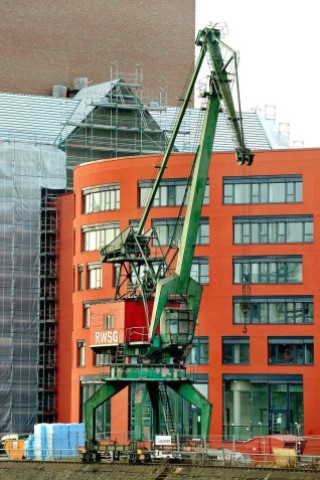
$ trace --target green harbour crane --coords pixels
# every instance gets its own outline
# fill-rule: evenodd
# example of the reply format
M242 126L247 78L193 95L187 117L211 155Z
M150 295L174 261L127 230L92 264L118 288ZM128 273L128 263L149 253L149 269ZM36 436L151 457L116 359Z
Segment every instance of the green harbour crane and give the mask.
M142 409L147 393L150 400L155 435L160 433L160 411L162 400L162 385L171 389L200 410L200 434L205 436L209 434L212 405L195 387L187 374L185 362L192 346L202 295L202 285L191 277L191 269L215 135L219 112L224 109L235 139L235 159L238 165L251 166L254 155L245 145L242 121L237 70L237 54L221 40L220 29L213 27L208 27L198 32L196 43L200 51L185 97L140 221L137 227L130 226L109 244L101 249L101 262L121 266L117 281L115 301L132 301L141 303L141 324L136 326L144 329L142 342L131 342L132 336L125 335L123 341L113 347L116 359L109 377L103 378L104 385L85 403L85 419L87 435L87 452L97 452L95 436L95 412L98 407L126 387L135 383L144 384L143 394L135 403L135 417L134 440L142 440ZM200 140L193 162L186 211L175 257L175 268L161 248L154 248L158 241L156 232L153 228L144 232L162 177L170 160L175 141L202 65L206 57L211 69L204 95L206 102L206 107ZM231 90L233 82L237 93L237 106L234 101ZM139 348L138 362L133 362L132 358ZM135 279L134 288L128 289L128 283Z

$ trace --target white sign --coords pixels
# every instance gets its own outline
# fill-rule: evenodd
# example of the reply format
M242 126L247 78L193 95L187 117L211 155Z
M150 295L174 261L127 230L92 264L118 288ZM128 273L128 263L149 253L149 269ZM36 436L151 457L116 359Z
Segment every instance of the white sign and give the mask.
M155 438L155 445L160 446L171 446L171 436L167 435L156 435Z
M119 335L117 330L108 330L100 332L95 332L95 344L97 345L102 344L100 345L111 344L118 344L119 342Z

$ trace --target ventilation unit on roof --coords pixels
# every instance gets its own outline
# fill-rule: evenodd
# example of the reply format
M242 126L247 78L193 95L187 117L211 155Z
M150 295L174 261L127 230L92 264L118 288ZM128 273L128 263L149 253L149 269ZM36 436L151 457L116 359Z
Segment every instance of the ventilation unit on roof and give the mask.
M67 87L62 85L54 85L52 89L52 96L56 98L62 98L67 96Z
M85 77L74 78L74 89L77 90L81 90L83 88L88 87L88 79L89 78Z

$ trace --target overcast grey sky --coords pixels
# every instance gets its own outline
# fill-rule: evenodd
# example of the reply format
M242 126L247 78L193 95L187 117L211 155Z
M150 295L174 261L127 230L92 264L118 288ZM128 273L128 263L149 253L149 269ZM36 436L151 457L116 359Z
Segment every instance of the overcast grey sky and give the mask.
M276 124L285 131L288 123L290 130L290 144L299 148L303 143L304 147L320 147L320 84L320 49L320 0L196 0L196 32L210 23L226 23L228 32L224 39L226 43L240 54L239 72L242 110L247 111L257 108L264 114L266 109L268 115L276 113Z

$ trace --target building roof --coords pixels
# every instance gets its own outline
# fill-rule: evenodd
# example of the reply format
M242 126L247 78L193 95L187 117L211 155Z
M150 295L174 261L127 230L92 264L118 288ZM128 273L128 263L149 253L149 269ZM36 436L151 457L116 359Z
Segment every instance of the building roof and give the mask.
M0 140L13 140L23 142L30 142L52 144L60 143L60 135L63 128L77 107L79 102L69 99L30 95L4 93L0 93Z
M0 92L0 140L13 140L23 142L30 142L50 144L60 144L75 127L69 124L70 121L77 122L82 122L94 107L93 102L99 101L109 93L117 81L107 82L84 88L77 93L74 98L58 98L47 96L27 95L23 94L3 93Z
M97 104L103 103L110 92L122 80L118 79L110 82L106 82L83 88L72 98L59 98L31 95L0 93L0 139L5 140L27 141L56 145L61 144L74 129L87 117ZM289 148L289 143L287 138L277 132L273 121L265 119L258 114L245 112L243 116L244 129L247 146L254 150L276 148ZM199 138L204 112L197 108L188 108L183 119L180 131L174 146L180 151L195 151ZM225 114L221 113L218 121L214 147L215 151L227 151L236 148ZM179 109L175 107L168 107L164 109L150 109L150 113L159 125L170 137Z
M95 108L95 104L100 103L106 98L111 91L114 86L118 84L120 80L117 79L112 81L106 82L83 88L75 95L71 101L77 102L77 107L73 111L71 116L68 120L68 125L66 125L60 133L61 141L64 141L67 136L75 129L77 125L83 121L91 112Z
M278 148L289 148L289 143L288 138L277 132L273 121L265 119L255 112L243 112L243 127L247 147L254 150ZM197 108L188 108L186 112L180 128L181 133L177 136L175 144L176 148L180 151L195 151L200 138L201 128L202 123L205 112ZM233 150L236 146L230 126L226 116L224 112L219 114L213 150L216 151L226 151ZM165 130L169 137L172 131L180 109L173 107L169 107L165 110L152 112L154 118L161 128Z

